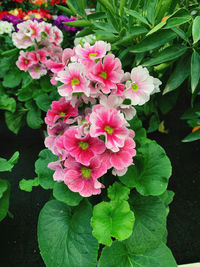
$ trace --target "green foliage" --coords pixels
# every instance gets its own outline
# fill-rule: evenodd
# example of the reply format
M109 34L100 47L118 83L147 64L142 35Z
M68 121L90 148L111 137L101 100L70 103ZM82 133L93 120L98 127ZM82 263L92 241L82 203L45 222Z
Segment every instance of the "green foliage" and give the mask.
M58 200L65 203L66 204L70 206L75 206L79 205L79 204L82 199L82 198L79 193L72 192L68 187L67 185L62 182L58 182L54 184L53 191L53 196Z
M125 186L122 185L117 182L115 182L112 186L108 187L108 196L110 199L115 201L128 200L130 191L130 189Z
M142 195L146 196L150 195L154 196L162 194L166 190L168 183L168 181L171 175L171 164L168 157L166 155L164 149L155 142L148 139L141 139L141 146L137 150L137 154L134 160L135 165L129 166L128 170L124 176L119 177L120 181L129 187L136 187L136 190Z
M50 169L47 167L50 162L55 161L57 160L57 156L53 155L51 151L47 149L43 149L39 154L39 157L37 161L35 163L35 171L37 175L39 180L39 184L45 189L52 189L54 185L53 174L54 171Z
M31 179L29 180L23 179L19 182L19 186L21 190L23 190L27 192L31 192L33 187L34 186L38 186L39 184L39 180L37 176L36 178L31 180Z
M6 216L8 211L9 205L10 186L10 183L8 181L0 179L0 221L2 221Z
M7 111L5 113L5 119L7 126L10 130L16 134L19 132L20 128L24 125L26 113L26 111L22 106L21 104L17 104L16 111L14 113Z
M91 224L93 229L92 233L94 237L96 237L99 243L109 246L112 244L112 237L113 237L119 240L123 240L128 238L132 232L134 221L134 213L130 209L128 202L124 200L120 201L102 202L93 207L93 216L91 220Z
M19 151L15 152L9 160L3 159L5 158L0 158L0 172L9 171L11 171L14 166L17 162L19 158L19 152L17 152Z
M98 243L92 235L92 231L89 222L92 212L91 206L89 205L87 201L82 201L78 207L72 208L63 203L56 200L52 200L47 202L41 211L39 216L38 229L38 237L40 252L47 267L59 267L68 266L72 267L83 266L88 266L95 267L97 262Z

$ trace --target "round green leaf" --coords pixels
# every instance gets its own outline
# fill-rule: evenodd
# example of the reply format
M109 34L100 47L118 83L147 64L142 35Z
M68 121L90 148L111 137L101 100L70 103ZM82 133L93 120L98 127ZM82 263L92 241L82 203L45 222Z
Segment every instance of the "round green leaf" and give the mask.
M39 216L38 229L38 239L40 251L43 259L47 267L87 267L85 266L95 267L97 262L98 243L92 235L92 231L90 225L90 218L92 214L92 210L88 203L84 200L77 208L72 208L56 200L52 200L47 202L41 211Z
M99 267L111 267L115 266L120 267L177 267L177 265L175 260L170 250L166 245L161 243L159 246L143 254L137 255L130 253L123 242L121 242L115 241L111 247L105 247L103 250L100 258Z
M125 240L131 235L135 218L134 219L134 214L130 209L130 207L127 201L113 201L109 202L102 202L93 207L93 216L91 220L91 224L93 229L93 234L97 239L101 243L110 246L112 243L112 237L113 237L119 240Z
M57 160L57 156L53 155L51 151L47 149L43 149L39 154L39 158L35 163L35 171L39 179L39 182L41 186L45 189L52 189L54 185L53 175L54 171L48 168L48 164L53 161L55 161Z
M23 179L19 182L19 186L21 190L23 190L27 192L31 192L32 191L32 187L34 186L38 186L39 184L39 180L37 176L35 179L31 179L29 180Z
M159 197L153 197L151 196L145 197L133 192L129 200L131 208L134 212L135 216L135 222L132 235L128 239L124 241L128 250L132 253L137 255L145 253L145 252L154 248L158 246L162 241L166 231L166 219L167 215L166 210L166 206L163 202Z
M67 185L62 182L56 182L54 185L53 192L53 196L58 200L65 203L70 206L77 206L80 202L82 199L82 198L79 193L72 192L67 186Z
M171 163L164 150L164 149L155 142L147 139L149 141L143 144L137 151L137 154L134 161L135 165L130 166L127 172L124 176L119 177L120 181L126 185L130 187L136 187L136 189L140 194L145 196L152 195L154 196L162 194L166 190L168 183L168 181L171 175L172 171Z
M0 198L1 198L6 190L7 190L8 186L8 182L6 180L0 179Z
M111 186L109 186L108 191L108 197L112 200L119 201L124 200L128 200L130 191L130 189L122 185L117 182L116 182Z

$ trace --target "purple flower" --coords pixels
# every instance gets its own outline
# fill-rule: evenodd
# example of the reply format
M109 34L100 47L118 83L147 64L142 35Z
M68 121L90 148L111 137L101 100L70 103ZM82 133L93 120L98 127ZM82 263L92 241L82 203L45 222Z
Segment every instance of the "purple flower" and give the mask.
M54 20L53 24L57 26L58 28L62 30L63 29L65 29L67 31L72 31L74 32L78 30L76 27L68 26L63 24L63 22L66 22L78 20L75 18L69 18L66 16L61 15L59 16Z
M15 28L16 31L18 31L17 26L17 24L23 22L23 20L15 16L11 15L4 15L1 20L3 21L7 21L12 23L14 28Z

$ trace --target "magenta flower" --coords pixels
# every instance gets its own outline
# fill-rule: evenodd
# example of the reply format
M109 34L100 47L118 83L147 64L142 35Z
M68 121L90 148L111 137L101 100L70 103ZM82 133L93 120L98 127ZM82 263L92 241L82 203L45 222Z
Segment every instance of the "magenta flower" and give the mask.
M106 165L96 159L92 159L89 166L85 166L75 161L75 159L71 157L69 157L65 162L65 166L68 169L65 174L64 179L65 184L68 186L71 191L75 192L79 192L80 195L84 197L88 197L92 195L100 194L101 192L101 188L104 188L104 185L100 183L97 179L106 173L107 171Z
M81 62L86 68L90 68L94 66L96 64L95 61L96 60L100 58L102 58L106 55L107 51L110 51L110 44L107 43L103 41L98 41L92 46L91 47L89 43L85 43L83 48L80 44L75 47L75 52L78 58L79 62Z
M53 126L59 119L63 119L64 122L68 122L66 121L71 117L77 116L78 114L78 112L77 107L73 107L68 100L67 102L64 97L62 97L57 101L53 101L51 105L51 110L48 110L47 114L45 118L45 123L50 126Z
M119 59L115 58L113 54L109 54L104 57L103 64L101 60L96 63L93 68L88 74L88 78L94 81L99 83L102 91L106 94L110 93L111 88L112 89L117 89L117 83L120 83L120 81L123 75L123 72L121 68L121 63Z
M57 80L63 82L64 84L58 87L58 91L61 96L65 96L69 101L72 97L72 93L79 93L81 92L86 94L86 96L89 96L90 92L89 83L89 79L88 81L84 74L84 67L82 64L78 63L72 63L68 65L68 66L65 71L60 71L58 74Z
M96 138L91 137L89 134L86 136L82 138L78 138L78 129L76 128L71 128L66 131L64 135L64 139L63 143L65 148L69 153L71 156L75 158L77 162L79 162L84 165L89 165L91 161L96 155L101 154L106 150L104 142Z
M113 108L106 108L99 105L99 107L92 112L90 116L90 121L91 125L90 130L90 134L92 137L105 136L105 144L107 148L115 152L119 151L119 148L124 146L124 143L126 138L129 133L128 129L126 127L128 124L126 120L124 118L123 114L120 114L120 112Z

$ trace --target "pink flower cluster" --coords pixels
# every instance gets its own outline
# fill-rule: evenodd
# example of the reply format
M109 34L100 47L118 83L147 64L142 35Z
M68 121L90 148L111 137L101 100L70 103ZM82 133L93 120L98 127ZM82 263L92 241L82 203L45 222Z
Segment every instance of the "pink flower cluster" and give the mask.
M58 101L54 101L46 116L45 121L47 125L48 136L45 140L45 144L54 154L58 156L58 161L49 163L49 168L55 170L53 177L58 182L63 181L67 185L69 189L85 197L101 193L101 188L105 187L98 179L105 174L111 169L113 174L120 176L126 173L128 167L133 164L133 158L136 154L134 138L134 131L130 129L127 120L131 120L136 113L135 108L131 105L141 104L148 100L153 90L158 90L158 82L153 79L149 74L147 69L140 66L132 70L131 73L124 73L119 59L112 54L107 54L110 50L110 44L102 41L98 41L92 46L87 43L84 46L78 45L73 49L69 49L63 53L63 58L61 62L56 64L49 61L49 67L54 74L54 80L63 83L58 87L58 91L62 97ZM130 99L130 104L126 104L126 99Z
M12 34L12 39L15 46L20 49L26 49L32 47L31 51L27 51L21 50L19 57L16 63L19 69L24 71L28 71L33 79L39 79L41 76L46 75L49 69L48 66L48 60L55 62L59 62L62 58L63 51L60 45L63 39L62 33L56 26L52 26L50 23L28 20L24 22L17 25L18 31Z

